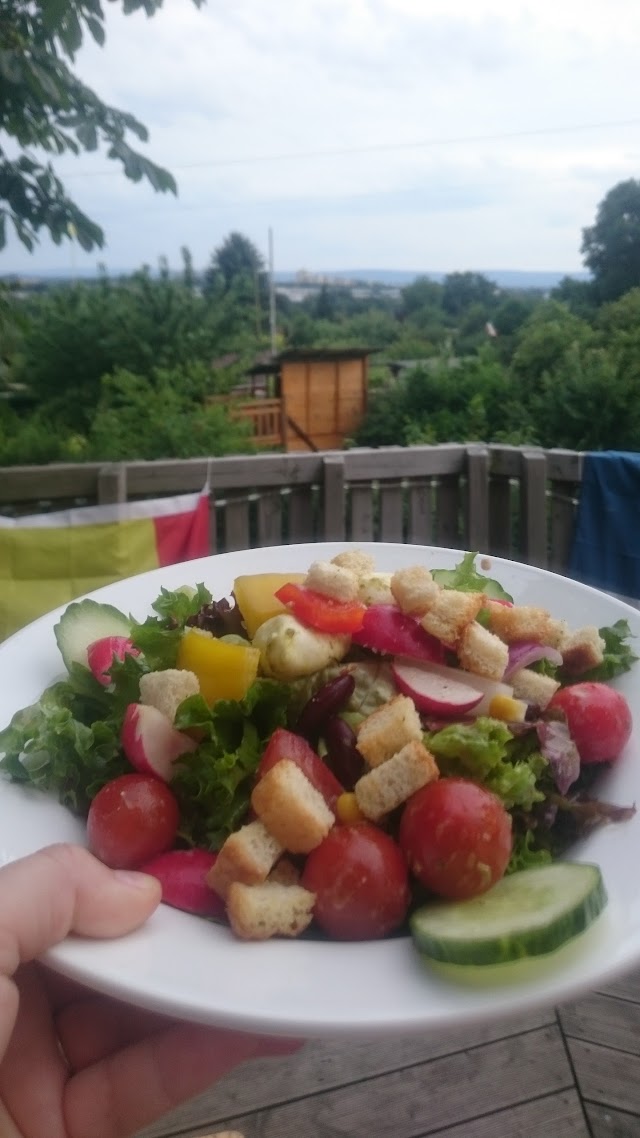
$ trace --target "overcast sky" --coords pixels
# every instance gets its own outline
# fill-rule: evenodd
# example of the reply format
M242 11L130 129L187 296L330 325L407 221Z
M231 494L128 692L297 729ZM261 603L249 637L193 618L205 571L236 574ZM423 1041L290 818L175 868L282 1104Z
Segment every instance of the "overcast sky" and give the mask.
M172 170L180 186L178 199L126 181L118 166L97 154L61 161L57 167L78 204L106 229L107 245L99 255L53 245L45 237L31 256L14 240L0 258L0 273L90 269L102 261L112 272L156 263L162 254L179 269L181 246L190 247L196 267L203 267L228 233L238 229L267 254L269 226L273 229L276 270L374 268L438 271L507 269L575 271L581 269L580 236L607 191L620 180L640 177L640 1L632 0L211 0L199 10L188 0L169 0L151 21L141 14L124 18L117 3L108 3L106 47L85 46L76 69L104 100L136 114L150 130L147 156Z

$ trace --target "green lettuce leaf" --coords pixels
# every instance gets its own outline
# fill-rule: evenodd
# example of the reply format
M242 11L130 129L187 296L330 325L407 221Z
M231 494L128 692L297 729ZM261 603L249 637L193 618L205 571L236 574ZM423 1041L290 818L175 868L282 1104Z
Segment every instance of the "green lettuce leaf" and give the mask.
M616 676L629 671L638 657L634 652L628 642L632 637L627 619L620 619L611 626L600 628L599 632L605 643L604 657L601 664L573 679L581 681L598 681L607 682Z
M212 595L201 582L196 588L186 587L173 591L162 589L160 594L151 607L158 615L148 617L144 622L134 624L131 633L131 639L134 644L143 654L149 670L163 670L175 667L182 633L189 618L197 615L203 606L211 603Z
M553 859L551 851L545 846L537 844L535 832L529 829L522 832L514 832L512 854L505 873L509 874L533 867L550 863Z
M537 748L537 739L532 732L517 740L504 722L488 717L480 717L472 723L455 723L425 737L425 744L434 756L442 775L470 778L483 784L500 798L507 809L518 807L527 810L545 797L544 787L538 784L548 773L548 762Z
M118 724L113 720L99 717L107 709L89 692L76 690L73 678L69 681L62 681L48 689L38 703L16 713L7 728L0 732L0 770L14 781L29 783L41 790L54 792L61 802L75 813L85 814L92 798L105 783L131 769L120 749Z
M217 850L229 834L245 821L256 770L267 742L277 727L286 725L289 701L289 685L262 678L254 683L242 701L219 700L210 709L200 695L189 697L177 709L175 723L179 729L197 729L204 737L195 752L179 762L171 785L181 808L180 838L187 844Z
M498 581L478 573L475 566L476 553L468 552L454 569L432 569L432 576L437 583L446 588L469 592L481 592L491 597L510 601L514 600Z

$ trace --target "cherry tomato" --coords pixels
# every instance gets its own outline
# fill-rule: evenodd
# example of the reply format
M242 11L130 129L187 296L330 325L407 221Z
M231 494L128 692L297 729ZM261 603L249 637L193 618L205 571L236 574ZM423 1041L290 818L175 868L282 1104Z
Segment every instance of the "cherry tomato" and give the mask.
M381 938L395 929L402 923L407 911L410 895L406 862L397 844L384 832L368 822L337 827L308 855L300 883L316 895L314 917L319 927L332 938L340 940L361 940Z
M336 634L349 634L361 629L367 607L359 601L342 601L303 586L289 582L275 592L276 598L289 607L297 619L303 624L320 631Z
M616 759L629 739L632 729L632 718L629 706L624 696L606 683L588 681L568 686L557 691L548 707L561 709L565 714L570 734L576 745L582 762L586 764Z
M92 853L111 868L135 868L171 847L175 839L179 821L179 807L174 794L165 783L153 776L132 773L123 775L104 785L91 802L87 820L88 845Z
M442 778L426 785L409 799L400 821L399 842L412 872L419 882L438 895L451 899L466 899L483 893L503 876L511 854L512 845L511 818L499 799L486 789L468 780L460 778Z
M303 737L283 728L277 728L271 737L259 764L257 774L259 780L281 759L288 759L297 765L316 789L320 792L331 810L335 812L335 807L338 797L344 792L344 788L329 768Z

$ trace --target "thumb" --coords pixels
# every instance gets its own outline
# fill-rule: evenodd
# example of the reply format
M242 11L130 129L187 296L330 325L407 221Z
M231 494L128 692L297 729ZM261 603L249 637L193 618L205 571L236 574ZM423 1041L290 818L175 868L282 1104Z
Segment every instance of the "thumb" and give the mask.
M20 964L38 957L72 932L91 937L115 937L132 931L149 917L160 901L161 887L155 879L145 874L110 870L81 847L61 844L52 846L0 868L0 975L12 976Z

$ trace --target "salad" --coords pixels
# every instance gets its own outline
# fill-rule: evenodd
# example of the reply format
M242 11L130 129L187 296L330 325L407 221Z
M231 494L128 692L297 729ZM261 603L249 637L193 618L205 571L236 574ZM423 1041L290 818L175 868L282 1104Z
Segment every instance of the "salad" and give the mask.
M600 801L593 787L603 763L615 762L632 732L629 706L609 682L636 661L624 619L610 627L573 629L540 607L517 605L470 552L453 571L411 565L392 574L379 573L368 554L352 549L301 574L254 574L235 578L232 598L215 599L204 584L161 593L143 622L90 599L71 603L54 629L67 674L0 732L0 773L46 791L87 820L87 845L110 866L145 869L162 881L164 901L229 925L237 936L249 939L296 935L365 940L409 931L425 958L461 964L488 964L550 952L591 924L607 901L598 867L562 860L572 842L596 825L630 819L635 808Z

